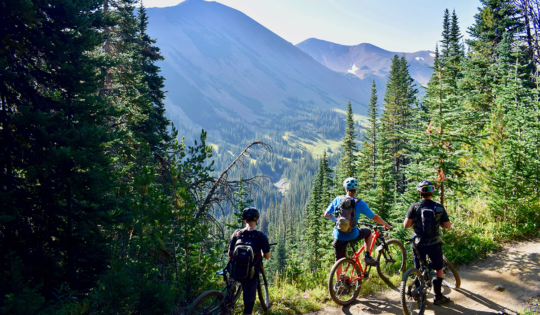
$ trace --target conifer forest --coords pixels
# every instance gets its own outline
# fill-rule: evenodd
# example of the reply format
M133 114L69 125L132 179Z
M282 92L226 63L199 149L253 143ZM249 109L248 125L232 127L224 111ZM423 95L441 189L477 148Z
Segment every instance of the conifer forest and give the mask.
M359 179L358 195L373 211L395 227L392 236L402 240L412 234L401 225L410 204L419 200L415 185L423 179L435 183L434 200L446 207L454 228L442 234L445 253L456 265L467 263L499 247L502 242L539 234L540 214L540 28L538 0L481 0L473 27L461 29L456 11L440 12L443 31L435 52L433 72L427 86L415 86L405 56L394 55L383 99L377 96L378 85L373 81L366 124L356 121L350 101L345 115L299 103L295 111L314 126L308 132L296 118L281 116L278 125L265 124L265 133L254 131L238 120L222 126L221 138L210 139L209 132L173 123L165 108L164 78L157 63L163 59L155 39L147 34L148 20L146 9L136 0L3 0L1 9L0 88L0 314L181 314L201 292L222 287L215 271L223 269L229 258L223 253L234 230L243 227L240 210L251 205L262 211L258 226L275 245L265 266L272 282L273 297L280 299L277 288L294 288L294 293L324 287L334 256L331 231L335 223L322 217L331 200L343 193L342 180L351 176ZM314 133L340 142L340 149L317 154L290 145L280 133L285 127L292 137L310 138ZM279 190L272 184L286 178L288 188ZM466 31L471 39L462 39Z

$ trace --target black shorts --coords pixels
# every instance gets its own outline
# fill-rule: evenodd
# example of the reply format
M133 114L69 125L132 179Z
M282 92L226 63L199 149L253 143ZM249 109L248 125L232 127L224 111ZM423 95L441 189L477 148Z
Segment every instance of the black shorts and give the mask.
M442 243L436 243L438 244L423 246L417 246L421 259L424 260L426 259L426 255L428 255L432 263L432 270L439 270L443 268L443 258ZM419 259L418 255L415 250L414 252L415 264L415 268L419 269L420 267Z
M335 257L335 261L336 261L344 257L346 257L346 248L348 243L353 243L353 244L361 240L365 239L369 237L371 233L371 230L367 228L360 228L359 231L358 237L353 240L347 241L342 241L335 239L334 240L332 244L334 248Z

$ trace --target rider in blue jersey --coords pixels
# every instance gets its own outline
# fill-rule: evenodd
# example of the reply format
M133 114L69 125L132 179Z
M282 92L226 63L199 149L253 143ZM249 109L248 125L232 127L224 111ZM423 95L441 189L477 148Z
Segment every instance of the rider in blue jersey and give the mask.
M336 261L346 256L346 245L350 242L355 243L363 239L365 240L366 248L364 259L367 265L375 266L378 262L369 255L369 245L372 241L371 230L367 228L358 229L355 223L359 220L360 214L362 214L379 224L384 225L386 229L392 229L392 227L388 224L379 216L373 213L372 211L364 201L355 197L356 191L358 187L358 181L350 176L342 183L346 193L346 196L339 196L334 199L328 207L324 215L327 218L337 223L338 219L333 214L338 208L341 205L343 198L349 197L355 200L355 215L354 226L351 232L344 232L339 230L337 224L336 225L333 230L333 236L334 240L332 244L334 248L335 256Z

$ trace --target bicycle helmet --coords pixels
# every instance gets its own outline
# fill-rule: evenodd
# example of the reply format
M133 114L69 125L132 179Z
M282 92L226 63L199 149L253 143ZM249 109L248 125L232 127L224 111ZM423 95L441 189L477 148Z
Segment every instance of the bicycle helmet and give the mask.
M424 180L417 184L416 189L421 193L427 193L432 192L434 191L434 187L431 181Z
M252 207L248 207L244 209L243 210L242 215L242 219L245 220L252 221L258 219L260 215L259 216L259 212L256 208Z
M358 187L358 182L355 178L351 177L348 178L343 181L343 186L347 191L352 190L356 190Z

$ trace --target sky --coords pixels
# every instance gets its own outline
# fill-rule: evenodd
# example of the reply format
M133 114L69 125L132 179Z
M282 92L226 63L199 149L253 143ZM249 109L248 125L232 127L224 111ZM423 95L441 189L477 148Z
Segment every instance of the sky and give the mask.
M462 34L467 38L466 29L473 24L475 15L480 4L479 0L316 0L216 0L218 2L238 10L244 13L289 42L296 44L310 38L316 38L344 45L356 45L362 43L369 43L390 51L399 52L412 52L422 50L434 50L436 43L440 40L442 29L442 17L445 9L456 10ZM164 7L177 5L183 0L143 0L145 7Z

